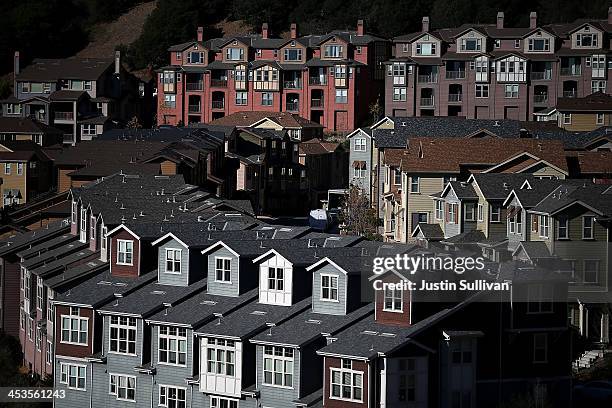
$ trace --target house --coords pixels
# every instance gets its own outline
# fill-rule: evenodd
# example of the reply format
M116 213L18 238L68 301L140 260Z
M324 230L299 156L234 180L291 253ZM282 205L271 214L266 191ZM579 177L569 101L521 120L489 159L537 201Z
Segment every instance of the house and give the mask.
M349 155L340 143L330 142L314 138L299 145L298 156L299 163L305 166L308 179L310 208L319 208L321 201L327 200L328 189L339 189L345 187L348 183L349 176L347 171Z
M612 103L612 98L609 94L599 91L580 98L559 98L557 102L556 109L558 113L558 127L572 131L587 131L594 130L602 126L609 126L611 121Z
M381 62L388 58L388 41L365 32L364 20L358 20L357 30L336 30L326 34L299 36L296 23L291 25L290 38L272 38L267 22L263 24L260 33L205 40L200 26L195 40L172 46L168 49L170 64L158 70L158 124L208 122L240 112L268 111L295 114L321 125L329 132L349 132L368 117L368 105L377 99L382 91L383 70Z
M536 12L530 13L529 26L519 27L506 27L504 12L498 12L495 24L469 23L456 27L433 28L429 17L423 17L420 31L392 38L394 57L384 62L387 72L385 83L385 114L391 116L461 116L474 119L513 119L523 121L532 121L555 114L554 107L563 106L565 98L583 98L599 92L609 93L606 55L610 46L604 39L608 35L612 21L612 8L605 19L578 20L572 23L539 24ZM594 112L589 123L595 125L596 119ZM564 115L558 111L559 120L563 121Z
M28 140L44 147L50 146L62 143L63 137L63 132L56 128L49 126L42 122L28 117L14 117L2 116L0 119L0 140L5 141L19 141Z

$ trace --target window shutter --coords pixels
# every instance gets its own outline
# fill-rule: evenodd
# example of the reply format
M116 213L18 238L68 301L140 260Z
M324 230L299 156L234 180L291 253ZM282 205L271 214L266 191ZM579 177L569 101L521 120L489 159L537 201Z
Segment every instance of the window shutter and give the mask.
M448 203L445 203L445 221L448 223L450 220L450 207Z
M533 220L532 225L532 231L536 231L537 232L539 227L538 222L538 216L534 214L532 214Z

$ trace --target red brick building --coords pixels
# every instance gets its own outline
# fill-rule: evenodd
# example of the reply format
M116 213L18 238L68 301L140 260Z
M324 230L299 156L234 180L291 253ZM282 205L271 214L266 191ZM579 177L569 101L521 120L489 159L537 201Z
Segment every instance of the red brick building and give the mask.
M366 33L363 21L359 19L356 31L336 31L323 35L309 35L298 37L297 26L292 23L289 38L270 38L268 24L263 24L261 34L203 40L203 30L199 28L196 40L170 47L170 64L158 70L158 124L169 124L207 122L241 111L291 112L321 124L329 131L347 131L353 129L367 118L370 104L382 96L384 77L383 61L389 58L389 41Z

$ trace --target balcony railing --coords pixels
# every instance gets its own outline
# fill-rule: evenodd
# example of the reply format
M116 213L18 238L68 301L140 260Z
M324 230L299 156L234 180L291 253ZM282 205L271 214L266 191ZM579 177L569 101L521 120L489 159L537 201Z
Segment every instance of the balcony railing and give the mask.
M216 87L227 87L227 80L225 79L211 79L211 86Z
M581 66L577 65L579 66L565 67L561 67L560 72L561 76L580 76L581 74Z
M291 81L284 81L283 85L285 89L301 89L302 87L301 81L299 80L295 80Z
M436 74L431 74L427 75L418 75L417 80L418 83L437 83L438 81L438 75Z
M55 112L55 120L73 120L74 118L74 113L72 112Z
M565 91L564 89L563 93L563 97L570 98L575 98L576 96L576 90L571 90Z
M199 91L203 90L203 82L197 82L193 83L187 83L186 86L186 90L189 91Z
M456 93L458 94L449 94L448 97L448 101L451 102L461 102L462 100L462 94L460 93Z
M530 78L532 79L530 80L551 80L552 78L551 72L549 71L545 71L543 72L531 72Z
M312 85L326 85L327 81L326 82L326 77L310 77L309 80L309 84Z
M546 94L538 94L534 95L534 103L540 104L549 102L548 101L548 95Z
M434 98L432 97L421 97L420 99L420 103L421 107L433 107L434 105Z
M200 113L201 111L201 107L198 103L197 105L189 105L188 108L188 112L191 113Z
M286 105L286 110L289 111L298 111L299 109L299 102L287 102Z
M218 101L213 100L212 103L212 109L223 109L224 107L224 100L216 100Z
M463 79L466 77L466 73L464 70L461 70L457 71L447 71L446 74L446 79Z
M323 107L323 99L311 99L311 107L315 108L319 108Z

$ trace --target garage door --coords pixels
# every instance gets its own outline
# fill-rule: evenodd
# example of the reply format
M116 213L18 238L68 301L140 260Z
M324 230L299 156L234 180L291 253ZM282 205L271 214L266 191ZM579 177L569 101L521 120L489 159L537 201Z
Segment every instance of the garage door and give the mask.
M489 119L489 108L486 106L476 106L475 109L475 118L478 119Z
M505 107L504 116L505 119L508 119L519 120L519 111L518 107Z

